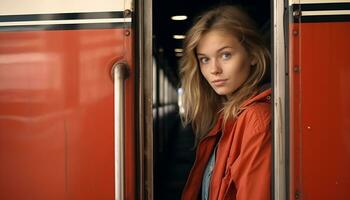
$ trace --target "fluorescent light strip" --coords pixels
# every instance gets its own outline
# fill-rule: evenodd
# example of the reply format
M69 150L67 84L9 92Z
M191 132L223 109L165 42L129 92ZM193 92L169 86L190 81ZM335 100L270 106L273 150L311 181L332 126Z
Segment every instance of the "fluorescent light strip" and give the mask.
M82 24L101 23L124 23L131 22L131 18L118 18L110 19L112 18L108 18L106 19L88 19L68 20L54 20L34 21L28 21L4 22L0 22L0 26L12 26L31 25L48 25L67 24Z
M184 50L180 48L176 48L173 50L177 53L182 53L183 51Z
M173 35L173 38L176 39L185 39L185 35Z
M302 16L316 16L333 15L350 15L350 10L325 10L323 11L302 11Z
M174 20L178 21L182 20L186 20L187 18L187 16L183 15L179 15L175 16L172 16L171 19Z

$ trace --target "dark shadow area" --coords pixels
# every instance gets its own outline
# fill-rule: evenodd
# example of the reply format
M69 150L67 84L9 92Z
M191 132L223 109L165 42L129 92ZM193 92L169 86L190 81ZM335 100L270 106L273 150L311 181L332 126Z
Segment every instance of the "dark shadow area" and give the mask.
M155 172L156 175L155 180L155 199L164 199L171 200L180 199L181 192L184 186L187 177L194 160L195 152L193 148L194 139L191 127L189 126L184 127L181 125L180 118L177 112L172 112L160 120L159 123L166 125L161 133L162 134L167 134L163 147L162 152L158 148Z

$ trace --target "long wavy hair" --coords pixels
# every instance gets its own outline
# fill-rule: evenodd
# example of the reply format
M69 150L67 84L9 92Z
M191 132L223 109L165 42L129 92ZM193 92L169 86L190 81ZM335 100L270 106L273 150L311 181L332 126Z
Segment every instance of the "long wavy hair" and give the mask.
M269 73L266 73L270 60L270 55L258 31L254 22L241 8L230 5L220 6L208 11L199 17L192 27L187 33L184 43L184 53L180 61L181 71L180 69L181 85L183 89L183 101L184 113L182 116L182 120L185 124L192 123L196 137L196 142L206 135L215 124L221 114L223 117L223 126L230 117L235 118L241 111L240 105L257 92L262 83L267 82L269 78ZM247 79L228 99L217 94L212 88L201 73L198 60L196 54L196 48L202 36L212 30L219 30L230 34L238 39L247 52L249 56L257 62L251 68L250 73Z

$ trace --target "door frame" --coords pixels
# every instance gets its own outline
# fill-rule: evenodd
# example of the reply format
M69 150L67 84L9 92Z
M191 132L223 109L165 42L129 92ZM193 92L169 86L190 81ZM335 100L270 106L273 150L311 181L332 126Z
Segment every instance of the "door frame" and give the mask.
M135 95L137 97L135 108L136 106L135 112L136 120L135 118L136 132L136 150L137 157L136 155L137 162L136 173L137 181L136 179L137 188L136 195L140 200L147 199L151 200L154 198L153 163L153 127L152 104L153 100L152 98L153 88L152 84L153 78L152 67L153 61L152 52L153 48L152 41L152 0L135 0L135 41L136 49L135 47L136 69L136 85Z
M287 54L288 40L288 29L289 17L288 0L281 1L275 0L271 0L271 9L272 25L271 29L272 33L271 47L272 55L272 69L273 101L273 161L272 192L272 199L277 200L282 200L287 199L288 187L288 181L287 177L289 157L288 154L288 143L287 139L289 134L288 128L289 116L288 83L289 79L288 70L288 58Z

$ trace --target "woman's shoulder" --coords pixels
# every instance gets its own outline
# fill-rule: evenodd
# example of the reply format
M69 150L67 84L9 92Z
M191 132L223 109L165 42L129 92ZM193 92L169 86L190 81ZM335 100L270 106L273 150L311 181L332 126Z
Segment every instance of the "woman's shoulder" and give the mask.
M271 119L272 106L271 105L271 99L272 89L267 85L263 85L259 90L257 94L246 101L241 107L242 111L241 112L241 117L246 119L255 120L267 123L270 123Z
M246 107L238 117L237 119L238 123L244 124L244 125L254 129L259 132L261 131L265 131L266 129L270 127L271 119L272 108L270 103L266 102L257 102L255 103L250 105Z
M257 102L255 103L250 105L246 107L242 114L245 113L247 115L254 115L252 116L261 115L271 115L272 107L271 108L271 103L267 102Z

